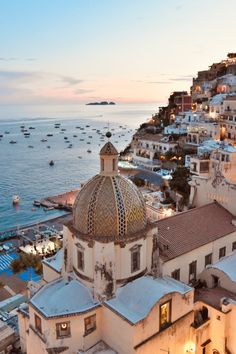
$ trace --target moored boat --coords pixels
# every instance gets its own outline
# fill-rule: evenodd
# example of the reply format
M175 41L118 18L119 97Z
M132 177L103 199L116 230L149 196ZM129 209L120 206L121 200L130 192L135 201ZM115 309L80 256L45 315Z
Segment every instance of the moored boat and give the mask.
M41 202L38 200L34 200L33 205L39 207L41 206Z
M14 205L19 204L20 200L20 197L18 195L14 195L12 199L12 202Z

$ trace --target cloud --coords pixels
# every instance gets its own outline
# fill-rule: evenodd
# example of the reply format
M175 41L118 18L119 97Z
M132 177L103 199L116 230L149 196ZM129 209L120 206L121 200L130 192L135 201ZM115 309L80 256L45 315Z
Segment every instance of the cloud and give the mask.
M71 86L73 86L81 83L85 81L83 80L68 76L63 76L62 75L61 80Z
M174 8L178 11L182 10L183 7L180 5L178 5Z
M0 79L3 80L7 81L8 83L14 80L31 80L37 78L39 78L42 74L39 72L21 71L0 70Z
M185 75L175 78L170 78L171 81L188 81L192 80L193 76L191 75Z
M33 61L37 60L37 59L33 57L25 58L9 57L0 57L0 61L8 62L17 61Z
M93 92L95 91L92 89L85 89L81 88L74 91L75 96L76 95L81 95Z
M149 84L168 84L171 82L167 81L155 81L139 80L132 80L132 82L140 83Z
M22 103L22 102L31 104L38 103L36 104L47 103L70 103L77 102L81 96L94 92L94 90L87 86L87 84L84 80L59 74L37 71L0 70L0 103Z
M146 83L151 84L170 84L170 82L168 81L149 81Z

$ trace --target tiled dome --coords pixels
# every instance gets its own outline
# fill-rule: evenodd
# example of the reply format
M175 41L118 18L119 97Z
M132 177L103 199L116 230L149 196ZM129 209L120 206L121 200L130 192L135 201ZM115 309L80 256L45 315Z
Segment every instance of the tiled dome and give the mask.
M117 174L113 176L108 176L99 174L94 177L84 185L77 197L73 208L74 228L80 233L94 239L98 239L104 237L108 237L112 240L124 240L134 234L144 229L147 224L145 203L143 198L137 187L128 179Z

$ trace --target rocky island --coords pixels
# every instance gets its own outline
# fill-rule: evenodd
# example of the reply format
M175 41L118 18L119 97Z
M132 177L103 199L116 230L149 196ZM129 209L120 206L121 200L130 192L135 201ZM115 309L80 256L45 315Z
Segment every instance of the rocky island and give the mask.
M117 104L114 102L102 101L100 102L92 102L85 104L88 105L113 105Z

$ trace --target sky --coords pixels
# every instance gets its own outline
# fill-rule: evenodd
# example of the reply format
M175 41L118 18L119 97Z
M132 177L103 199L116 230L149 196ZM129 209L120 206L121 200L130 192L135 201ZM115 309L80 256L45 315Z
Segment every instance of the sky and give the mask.
M236 51L235 43L236 33L235 19L236 7L236 0L80 0L0 0L0 104L7 112L7 107L17 106L20 112L22 105L63 105L105 100L121 103L145 103L166 102L170 93L176 90L189 90L192 78L197 75L197 71L207 69L209 65L225 58L228 52Z

